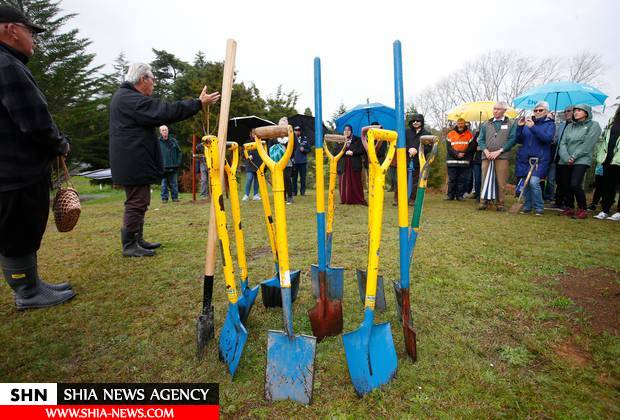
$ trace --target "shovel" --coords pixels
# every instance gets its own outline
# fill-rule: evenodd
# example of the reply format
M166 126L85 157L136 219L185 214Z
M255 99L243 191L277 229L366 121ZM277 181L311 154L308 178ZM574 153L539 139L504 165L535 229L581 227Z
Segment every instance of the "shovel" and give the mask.
M259 289L258 285L252 288L248 287L248 275L244 236L241 220L241 216L238 193L238 184L236 174L239 158L239 151L238 144L234 142L227 142L227 148L232 152L232 163L225 161L225 168L230 190L230 197L235 236L235 241L237 253L237 259L240 272L242 294L239 298L238 303L241 320L244 325L246 325L247 319L257 296Z
M282 307L282 303L279 276L279 268L274 220L272 215L264 169L266 165L264 162L257 168L257 176L263 209L265 221L275 269L275 273L273 277L263 281L260 285L263 304L267 308ZM298 293L300 276L300 270L290 270L291 280L292 302L295 302ZM258 149L255 142L244 144L244 154L247 160L249 157L249 151Z
M343 335L343 340L350 377L357 394L362 396L388 382L395 376L397 367L397 357L389 323L374 325L374 316L377 279L379 264L379 252L382 224L384 191L385 175L394 156L397 133L393 131L371 128L368 133L369 146L368 151L370 166L375 167L372 181L375 189L372 199L369 205L373 206L368 254L366 293L364 319L360 327L356 330ZM377 158L374 146L375 137L390 143L384 162L380 165Z
M535 157L529 157L530 170L528 172L527 176L523 185L518 199L516 203L512 205L509 211L512 214L517 214L520 212L524 205L523 201L522 201L526 187L528 186L533 172L538 165L539 158Z
M344 154L346 148L344 144L339 153L333 156L326 145L327 142L342 143L346 142L344 136L327 134L324 138L323 148L330 162L329 171L328 201L325 243L326 276L327 282L327 295L329 299L333 299L342 300L343 296L344 268L336 267L331 267L332 244L333 238L333 227L335 203L334 199L335 195L337 171L337 163ZM318 298L320 294L319 273L318 265L312 263L311 270L312 285L313 297Z
M222 260L222 267L226 284L226 291L229 302L228 309L220 334L219 343L219 358L228 365L230 373L233 377L236 370L247 339L247 331L241 321L236 287L230 245L226 223L227 223L221 184L219 176L219 163L218 140L216 136L206 136L202 139L206 150L210 149L206 155L206 161L210 171L210 178L212 193L212 204L215 208L216 218L216 224Z
M414 251L418 234L427 183L431 165L437 155L438 147L438 137L430 135L420 137L420 144L417 155L419 161L420 173L415 205L410 227L407 227L407 200L401 200L401 196L406 194L406 184L401 185L401 181L406 179L405 170L398 170L399 190L399 239L400 247L400 282L393 282L397 305L397 315L400 319L403 332L406 351L413 362L417 359L416 336L413 326L410 303L410 267L412 263ZM406 149L404 145L399 151L399 159L398 166L402 161L404 166L406 159L405 155ZM424 145L434 145L427 156L424 152Z
M259 127L255 130L257 149L263 161L272 173L272 181L274 196L277 253L278 257L284 331L268 330L265 398L270 401L290 399L303 404L309 404L312 397L316 343L316 337L304 335L295 335L293 331L293 321L291 287L291 278L289 268L289 260L284 189L284 169L292 154L293 150L294 137L292 126ZM271 138L288 136L289 140L284 155L277 163L270 158L260 138Z
M385 311L387 306L385 296L383 284L383 277L378 275L375 296L375 309L381 311ZM365 304L367 277L367 270L360 269L356 269L356 275L360 299L362 304ZM371 165L370 164L368 170L369 174L368 191L368 199L369 203L373 203L375 192L374 180L376 177L375 173L376 169ZM369 204L368 209L368 232L370 237L371 222L374 209L372 205Z
M329 253L331 258L331 241L333 221L333 193L335 189L335 174L332 178L332 169L335 169L333 157L323 143L322 126L316 133L316 184L318 259L318 265L311 268L314 281L314 273L316 272L319 294L315 306L308 311L313 333L319 342L327 336L335 336L341 333L343 328L342 309L342 292L343 268L337 269L340 274L337 279L327 278L326 261L326 254ZM323 157L324 147L330 159L330 178L328 198L328 238L326 237L325 220ZM329 296L328 289L334 289L335 295L340 290L340 297ZM345 142L344 136L334 136L341 143ZM338 160L344 153L344 146L338 155ZM332 269L332 277L335 270ZM339 284L335 283L339 280Z

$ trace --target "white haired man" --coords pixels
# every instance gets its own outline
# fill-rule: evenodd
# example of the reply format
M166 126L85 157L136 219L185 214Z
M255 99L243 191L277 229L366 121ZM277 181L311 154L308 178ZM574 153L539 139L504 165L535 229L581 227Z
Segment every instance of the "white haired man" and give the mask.
M154 250L161 244L145 242L143 238L144 217L150 203L150 184L159 183L164 175L162 156L155 130L159 126L184 120L191 117L200 111L202 107L216 102L221 95L217 92L208 95L206 85L197 99L167 102L152 98L155 81L150 66L143 63L135 63L130 65L124 82L114 94L111 101L109 138L110 160L113 183L124 187L126 195L123 224L121 230L122 252L124 256L144 257L154 255Z
M495 172L498 188L496 206L496 211L505 211L504 200L504 192L509 170L509 152L516 143L516 124L505 115L508 105L506 102L501 101L494 104L493 109L493 117L481 125L478 140L479 147L482 152L482 185L484 185L490 161L494 161ZM481 196L480 201L479 210L487 210L489 202Z

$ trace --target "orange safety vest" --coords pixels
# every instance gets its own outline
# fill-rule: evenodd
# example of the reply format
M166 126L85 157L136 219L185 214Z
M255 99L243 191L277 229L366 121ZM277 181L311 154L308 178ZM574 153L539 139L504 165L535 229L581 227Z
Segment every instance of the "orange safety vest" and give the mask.
M470 130L466 130L460 134L455 130L453 130L448 133L447 137L447 141L451 144L452 148L457 152L461 152L463 153L467 151L469 145L473 138L473 134Z

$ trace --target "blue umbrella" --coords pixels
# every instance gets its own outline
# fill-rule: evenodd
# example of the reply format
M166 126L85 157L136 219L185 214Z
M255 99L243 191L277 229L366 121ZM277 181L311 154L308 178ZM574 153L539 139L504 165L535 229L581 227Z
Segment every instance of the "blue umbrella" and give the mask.
M361 104L356 106L346 113L336 119L336 131L343 132L345 125L350 124L353 129L353 134L357 136L361 136L361 130L364 126L368 126L373 122L378 122L382 125L384 129L392 130L396 130L396 118L394 109L379 103L372 103L368 104Z
M513 107L521 109L533 109L538 101L548 101L551 110L555 111L559 109L564 109L570 105L585 104L592 106L604 105L605 101L608 96L599 90L591 86L586 84L565 81L563 82L554 82L533 88L529 90L513 100Z

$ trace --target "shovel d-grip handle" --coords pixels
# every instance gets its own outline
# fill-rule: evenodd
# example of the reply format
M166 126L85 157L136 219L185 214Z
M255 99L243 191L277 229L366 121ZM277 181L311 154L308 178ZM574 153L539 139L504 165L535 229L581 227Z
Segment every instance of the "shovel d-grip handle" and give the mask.
M255 137L263 139L270 139L288 136L292 135L292 128L290 128L290 125L280 125L276 126L269 126L259 127L255 129Z
M275 240L277 251L279 270L280 284L281 288L291 288L291 284L288 247L285 202L284 192L285 192L283 172L292 154L294 145L294 137L292 128L289 124L288 126L266 127L260 127L255 130L256 142L257 150L263 161L272 173L272 190L274 194L275 220L275 232L276 236ZM278 162L273 161L268 154L266 149L261 142L262 136L268 136L283 137L283 133L288 133L289 140L284 154Z
M248 277L247 262L245 250L245 243L243 230L241 220L241 214L238 193L238 188L237 171L239 159L239 145L235 142L227 142L227 150L231 152L231 162L225 161L225 169L230 189L230 196L231 208L235 238L235 242L237 253L237 258L238 266L241 272L240 275L242 282L246 281Z
M396 131L374 128L369 129L367 134L368 142L368 151L369 162L377 167L379 167L381 171L385 173L390 165L395 153L395 148L398 136ZM375 143L377 141L387 141L389 144L388 150L385 158L383 162L379 162L376 154Z
M236 304L238 300L238 296L236 288L230 243L226 225L226 216L223 199L222 186L219 175L219 158L218 139L214 136L206 136L202 139L205 149L209 148L209 151L205 153L205 159L210 171L210 180L212 192L212 205L214 206L216 218L216 225L223 264L223 270L226 286L226 290L228 299L231 304Z
M323 148L325 153L329 160L329 172L328 195L327 211L326 232L328 235L333 232L333 225L335 209L335 195L337 172L337 164L344 154L347 145L347 141L346 137L339 135L333 135L329 134L324 136L324 141ZM336 155L332 155L327 145L327 142L343 144L340 150ZM328 252L327 260L328 264L330 260L330 252Z
M278 260L276 242L276 238L274 222L270 203L268 189L264 170L266 165L263 161L260 166L256 168L259 188L264 214L265 222L272 253L273 261L276 266L278 265ZM249 151L257 150L257 144L254 142L244 144L244 154L247 160L249 158ZM262 141L262 145L266 145L266 142Z
M419 182L418 186L421 188L426 188L428 179L430 172L430 167L432 163L436 157L438 152L438 146L439 140L437 136L431 135L424 135L420 137L420 143L418 153L418 158L420 170ZM424 153L424 145L432 145L431 151L427 154Z

